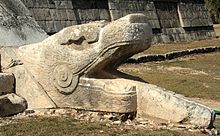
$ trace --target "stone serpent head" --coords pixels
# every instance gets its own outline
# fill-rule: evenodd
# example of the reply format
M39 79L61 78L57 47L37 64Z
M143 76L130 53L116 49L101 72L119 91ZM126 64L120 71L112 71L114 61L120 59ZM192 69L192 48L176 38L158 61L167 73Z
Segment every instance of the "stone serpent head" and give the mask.
M45 91L46 93L56 106L61 107L85 108L90 109L98 104L92 100L88 101L86 97L92 96L96 97L97 94L102 95L100 89L106 93L105 85L109 80L113 84L112 79L123 78L129 77L115 69L128 58L133 55L150 47L152 35L152 30L146 18L143 14L132 14L107 24L98 22L68 27L39 43L24 46L19 48L18 53L19 58L21 59L28 73L32 75L35 82L41 86L41 90ZM102 110L102 107L108 104L104 104L101 106L95 106L97 110ZM94 94L94 90L99 90L99 93ZM114 93L121 92L116 89ZM135 93L130 87L129 90L134 93ZM103 81L102 79L108 79Z

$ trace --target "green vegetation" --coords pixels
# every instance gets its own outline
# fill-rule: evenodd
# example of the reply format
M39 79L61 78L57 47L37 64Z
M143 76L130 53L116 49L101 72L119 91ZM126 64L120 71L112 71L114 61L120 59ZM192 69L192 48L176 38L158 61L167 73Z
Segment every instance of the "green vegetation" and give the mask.
M176 59L171 61L157 62L152 63L140 64L135 65L129 64L125 65L120 68L121 70L136 76L138 76L151 83L169 89L178 93L183 94L190 97L197 97L216 100L220 101L220 52L216 52L218 53L213 53L201 55L195 55ZM203 133L191 133L187 131L173 131L165 129L136 129L132 126L116 125L108 125L105 123L94 123L83 121L76 120L71 117L35 117L37 118L32 117L15 121L18 123L12 123L5 126L0 126L0 136L71 136L87 136L87 135L91 136L95 135L100 136L119 136L123 135L130 136L203 136ZM205 40L197 42L177 44L159 45L153 46L148 50L143 53L149 54L159 54L166 53L172 51L182 50L201 47L214 46L220 46L220 39L215 39L213 40ZM218 34L220 34L220 26L216 26L215 29ZM216 125L220 125L220 117L218 117L216 121Z
M220 100L220 89L219 91L220 85L220 53L220 52L200 55L195 55L187 57L177 59L169 61L159 62L156 63L154 62L144 64L130 65L126 64L125 66L121 67L122 71L129 73L129 74L138 76L148 82L173 91L184 95L190 97L196 97L209 99Z
M214 23L220 23L220 0L205 0L206 5L211 15L212 19Z
M190 49L197 48L213 46L220 46L220 39L214 39L212 40L206 40L196 41L188 43L182 43L166 44L160 44L151 46L150 48L142 53L140 54L163 54L173 51L178 51ZM220 25L219 27L215 27L218 29L214 29L220 33Z
M202 136L202 134L200 133L192 133L185 131L173 131L165 129L154 130L144 129L135 129L131 127L120 125L121 126L115 125L107 125L103 123L94 123L83 121L78 121L70 117L65 117L67 118L61 117L57 117L43 118L37 117L39 118L35 118L23 119L14 124L10 124L6 126L1 127L0 130L0 135L3 136L83 136L119 136L123 135L130 136L180 136Z
M154 84L184 95L190 97L197 97L201 98L212 99L220 101L220 53L220 52L200 55L194 55L186 57L175 59L170 61L158 62L154 62L142 64L134 65L126 65L121 67L122 71L126 72L132 75L140 77L149 83ZM220 39L214 39L212 40L204 40L192 42L191 43L161 44L152 46L151 48L143 52L142 54L164 54L173 51L177 51L190 49L203 47L214 46L220 46ZM220 33L220 25L215 25L215 30L218 36Z

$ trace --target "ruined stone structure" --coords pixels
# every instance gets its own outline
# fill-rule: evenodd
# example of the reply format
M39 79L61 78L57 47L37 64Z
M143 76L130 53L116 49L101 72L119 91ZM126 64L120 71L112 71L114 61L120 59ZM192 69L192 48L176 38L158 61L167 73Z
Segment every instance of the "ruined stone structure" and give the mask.
M153 43L163 43L174 42L189 41L212 38L216 36L212 26L213 25L209 14L204 4L204 0L137 0L71 0L22 0L33 16L41 27L49 34L53 34L57 32L63 28L67 26L86 23L88 22L95 21L104 20L108 22L115 20L124 16L131 13L142 13L146 15L151 25L153 30L154 36Z
M7 47L1 48L1 70L6 73L0 73L0 116L12 115L21 112L26 109L53 108L72 108L81 110L98 111L129 114L132 113L137 113L137 117L147 119L150 117L161 119L177 123L191 124L201 127L209 127L213 125L214 117L214 113L211 109L207 107L189 100L183 96L179 95L156 86L149 84L138 78L118 71L117 67L131 56L149 48L151 44L153 33L147 18L144 14L131 14L107 24L100 22L96 22L68 27L38 43L22 46L18 48ZM13 81L13 74L15 79Z
M47 34L45 32L37 23L31 16L32 16L28 9L25 6L20 0L0 0L0 47L3 46L18 46L42 41L43 39L47 38Z

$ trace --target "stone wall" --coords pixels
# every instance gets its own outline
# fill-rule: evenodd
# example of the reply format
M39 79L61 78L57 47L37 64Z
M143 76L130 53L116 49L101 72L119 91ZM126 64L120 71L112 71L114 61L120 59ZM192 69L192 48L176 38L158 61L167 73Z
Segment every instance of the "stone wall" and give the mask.
M19 46L32 43L39 42L46 38L47 38L47 34L44 31L31 16L31 14L29 11L25 6L20 0L0 0L0 47L3 46Z
M101 20L110 21L115 20L121 17L131 13L141 13L145 14L148 18L152 26L154 34L154 43L165 43L174 42L189 41L212 38L215 37L215 33L213 29L213 25L209 14L204 4L203 0L198 1L186 0L119 0L22 0L38 23L48 34L52 34L57 32L63 28L68 26L80 24L87 23L91 21L97 21Z

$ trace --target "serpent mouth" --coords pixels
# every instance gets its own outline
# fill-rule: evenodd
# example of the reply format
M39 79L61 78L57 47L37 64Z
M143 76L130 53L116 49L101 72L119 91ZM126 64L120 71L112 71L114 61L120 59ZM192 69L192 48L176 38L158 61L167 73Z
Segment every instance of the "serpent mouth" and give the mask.
M100 32L98 45L101 45L97 48L101 50L98 57L97 58L84 73L85 77L92 78L110 79L121 78L138 79L123 73L117 70L118 67L125 61L130 57L149 48L151 43L152 35L152 30L147 20L146 16L145 16L141 14L133 14L135 15L126 16L118 21L112 23L103 28Z
M148 41L131 41L129 42L123 42L117 43L112 46L111 46L105 50L89 69L86 70L84 77L88 78L107 79L114 79L119 78L130 79L134 80L143 81L143 80L137 77L132 76L119 71L117 69L120 65L124 63L127 59L135 54L147 49L150 47L150 42Z

